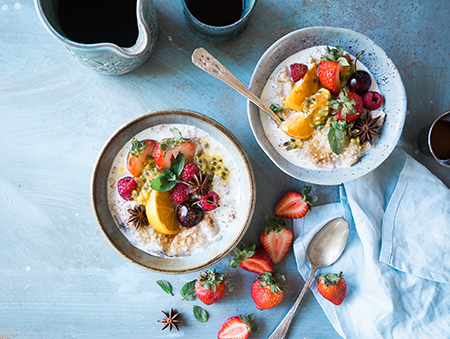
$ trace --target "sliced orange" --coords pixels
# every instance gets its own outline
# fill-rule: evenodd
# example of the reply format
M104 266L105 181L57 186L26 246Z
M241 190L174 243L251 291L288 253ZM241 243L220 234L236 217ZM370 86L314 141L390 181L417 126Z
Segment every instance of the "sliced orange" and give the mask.
M285 106L290 109L301 110L303 109L303 103L305 99L315 93L319 90L319 81L317 75L317 65L314 63L312 67L308 70L303 79L296 83L296 84L286 98Z
M149 198L146 205L146 211L147 217L149 222L156 231L160 233L168 235L172 235L177 234L180 230L173 205L173 203L170 197L170 192L161 192L152 190Z

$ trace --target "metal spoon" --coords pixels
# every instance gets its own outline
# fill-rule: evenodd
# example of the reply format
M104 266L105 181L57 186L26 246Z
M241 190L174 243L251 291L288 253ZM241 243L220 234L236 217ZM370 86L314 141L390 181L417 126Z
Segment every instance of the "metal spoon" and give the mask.
M318 268L329 266L335 262L342 254L346 246L349 233L349 226L347 221L342 218L337 218L330 221L326 224L314 235L309 244L306 251L306 257L311 266L311 270L309 276L296 300L290 310L269 338L270 339L282 339L286 337L291 321L303 297L315 274Z
M276 123L279 128L281 122L280 118L265 104L243 84L228 70L216 59L208 52L203 48L198 48L193 53L191 58L194 65L220 80L241 94L256 105L271 117Z

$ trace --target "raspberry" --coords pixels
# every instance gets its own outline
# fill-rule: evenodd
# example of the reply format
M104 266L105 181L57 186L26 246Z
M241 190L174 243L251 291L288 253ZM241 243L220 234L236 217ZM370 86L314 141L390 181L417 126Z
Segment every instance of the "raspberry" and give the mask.
M382 104L383 102L383 98L381 94L377 92L369 91L362 97L363 103L365 108L369 110L375 110L379 108Z
M306 65L297 63L295 63L290 65L291 78L293 82L296 82L300 80L304 77L308 70L308 68Z
M187 190L188 186L185 184L181 183L177 183L174 187L171 192L171 199L176 203L180 204L188 200L189 199L189 195Z
M137 183L133 177L128 176L120 179L117 184L118 192L121 197L125 200L129 201L133 200L132 193L133 191L137 189Z
M208 191L205 195L201 196L200 200L199 200L198 204L202 209L206 211L210 211L215 209L220 206L219 205L219 198L218 194L213 191Z
M192 179L194 175L194 174L198 174L200 171L198 167L194 164L193 163L189 163L185 165L180 175L180 180L184 182L186 182Z

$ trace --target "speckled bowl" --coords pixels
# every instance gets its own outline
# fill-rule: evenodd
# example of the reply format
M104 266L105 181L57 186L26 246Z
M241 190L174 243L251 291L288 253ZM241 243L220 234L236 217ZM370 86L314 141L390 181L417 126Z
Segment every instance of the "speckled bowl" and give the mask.
M320 45L340 46L353 55L362 50L367 51L358 59L368 67L375 79L384 98L384 111L386 115L386 119L381 131L382 135L378 140L376 146L355 164L348 168L340 168L332 170L314 170L296 166L284 159L275 149L267 138L263 129L259 108L251 103L248 103L248 115L252 130L259 145L276 166L289 175L302 181L325 185L335 185L356 179L374 170L388 157L395 147L401 135L404 124L406 112L406 93L399 73L393 62L382 49L366 36L348 29L329 27L310 27L295 31L281 38L268 48L255 67L249 86L252 92L260 96L268 79L276 67L288 57L304 49Z
M183 274L198 271L214 264L223 258L239 243L249 226L253 214L255 203L255 186L253 173L248 159L244 152L242 147L233 135L220 124L208 117L192 111L177 109L155 111L138 118L118 129L105 144L98 158L93 174L91 187L92 191L92 204L96 218L101 229L114 248L127 259L138 265L156 272L168 274ZM107 192L108 176L115 157L122 147L134 136L140 132L155 125L171 123L192 125L210 134L226 148L234 160L240 174L241 183L240 200L236 217L228 226L228 230L222 239L202 252L188 257L172 258L163 258L151 255L133 246L122 233L109 208Z

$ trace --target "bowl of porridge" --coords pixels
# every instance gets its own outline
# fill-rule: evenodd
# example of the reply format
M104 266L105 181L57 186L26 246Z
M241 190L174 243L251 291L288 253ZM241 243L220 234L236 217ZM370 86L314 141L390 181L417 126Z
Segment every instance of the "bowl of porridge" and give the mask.
M289 175L302 181L325 185L336 185L356 179L374 170L390 155L400 138L406 114L406 94L399 73L394 64L384 51L371 40L362 34L346 29L330 27L311 27L295 31L281 38L266 51L257 63L249 85L250 89L282 119L280 127L254 104L248 102L248 116L253 133L259 145L276 166Z
M192 111L174 109L151 112L134 120L117 130L104 145L96 164L92 180L92 204L99 226L114 248L126 258L138 265L156 272L168 274L182 274L201 270L219 261L235 247L245 234L253 214L255 202L255 188L253 174L249 161L238 141L227 129L209 117Z

